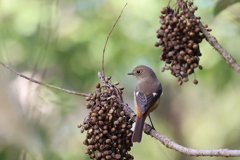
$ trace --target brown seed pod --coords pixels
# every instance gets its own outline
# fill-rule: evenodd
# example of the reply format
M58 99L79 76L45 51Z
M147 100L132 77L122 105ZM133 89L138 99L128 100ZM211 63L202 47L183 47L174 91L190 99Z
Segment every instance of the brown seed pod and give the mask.
M194 43L192 47L194 49L198 49L199 48L198 44Z
M130 141L131 137L125 138L132 135L131 127L133 123L123 110L122 105L122 101L121 96L123 88L119 88L115 87L120 83L116 82L113 85L109 83L105 84L101 87L100 84L96 84L97 89L94 93L89 95L86 99L88 102L85 106L90 109L88 117L84 121L83 125L78 125L81 131L87 131L87 135L85 141L84 139L83 144L89 148L85 151L87 155L88 154L91 159L100 159L104 158L105 159L109 158L112 159L118 154L117 158L118 157L122 157L120 158L126 159L127 151L129 151L133 143ZM110 78L106 76L105 81L110 82ZM104 151L108 151L108 155L103 155Z
M189 81L188 80L188 77L184 77L181 79L185 82Z
M119 87L120 90L124 90L124 87Z
M93 106L89 103L87 103L86 106L87 109L89 109Z
M96 83L96 88L100 88L100 83Z
M194 84L198 84L198 82L195 78L193 81Z
M90 98L92 97L88 96L85 98L87 102L88 101L92 99Z
M121 157L121 155L120 154L116 154L115 157L116 159L120 159Z
M208 25L207 24L203 24L204 29L205 28L208 28Z
M164 72L165 70L165 68L161 68L161 72Z
M205 30L209 31L207 32L211 32L213 30L209 28Z
M196 11L198 8L199 7L195 6L192 8Z
M107 140L104 142L109 143L111 142L111 139L105 139Z
M171 8L171 6L165 7L164 11L164 15L160 15L160 21L161 25L159 29L157 29L157 33L161 35L158 36L160 42L155 46L161 47L162 53L159 58L164 61L165 61L166 65L160 71L171 70L172 75L176 77L181 77L183 82L187 81L185 77L193 73L195 68L198 67L199 61L199 57L202 55L200 51L199 45L205 37L198 26L200 22L201 17L195 17L194 14L197 9L198 8L194 6L192 1L188 1L187 3L181 1L177 1L177 7ZM180 69L175 66L181 66ZM183 6L182 3L186 3ZM204 27L208 27L206 24ZM169 68L165 67L169 65ZM179 83L183 83L180 80ZM180 74L183 72L185 74Z

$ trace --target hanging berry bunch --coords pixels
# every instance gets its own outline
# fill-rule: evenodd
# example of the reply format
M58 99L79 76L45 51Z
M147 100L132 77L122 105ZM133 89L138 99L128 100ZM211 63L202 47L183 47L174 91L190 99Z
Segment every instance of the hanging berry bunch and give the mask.
M184 82L188 82L188 76L193 73L195 68L203 69L201 65L199 65L200 57L202 54L200 51L199 45L205 37L202 33L199 27L201 17L195 17L194 14L198 7L193 5L193 1L188 1L187 3L182 0L178 0L176 9L171 8L170 6L164 7L161 11L161 15L159 16L161 25L159 29L157 29L157 38L160 39L159 42L156 42L155 45L157 47L161 46L162 53L160 56L161 60L165 61L166 65L162 69L161 71L170 70L172 75L178 78L178 83L180 86ZM193 82L196 85L198 82L195 78ZM203 27L207 28L207 24ZM211 31L210 28L206 30Z
M131 129L133 122L123 109L122 92L123 88L117 88L118 82L113 85L109 83L110 77L105 77L105 83L102 87L98 82L96 85L97 90L92 94L86 98L87 102L86 107L90 110L89 115L84 121L83 125L79 125L79 128L81 128L81 132L87 131L86 138L83 143L87 146L85 153L90 155L90 159L103 160L132 160L133 156L128 153L133 145L131 141L132 133Z

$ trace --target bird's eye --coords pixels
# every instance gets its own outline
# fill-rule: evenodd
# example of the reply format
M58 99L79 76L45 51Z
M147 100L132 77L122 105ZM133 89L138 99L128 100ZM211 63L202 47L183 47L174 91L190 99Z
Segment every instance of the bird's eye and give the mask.
M140 74L142 72L139 70L138 69L137 74Z

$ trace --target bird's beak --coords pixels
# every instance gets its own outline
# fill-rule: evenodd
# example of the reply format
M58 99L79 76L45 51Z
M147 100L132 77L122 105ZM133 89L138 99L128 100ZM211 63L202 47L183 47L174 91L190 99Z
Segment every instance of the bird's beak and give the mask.
M134 75L132 72L130 73L127 74L129 75Z

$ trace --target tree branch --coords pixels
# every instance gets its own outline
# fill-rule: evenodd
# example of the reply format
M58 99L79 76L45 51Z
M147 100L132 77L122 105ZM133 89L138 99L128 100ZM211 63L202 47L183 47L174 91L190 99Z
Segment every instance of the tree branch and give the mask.
M173 141L169 138L152 129L152 128L149 124L145 123L144 130L145 134L149 135L160 141L160 142L168 148L172 149L184 154L191 156L210 156L229 157L239 157L240 155L240 150L219 149L209 150L202 150L190 148L185 147L178 144ZM132 109L128 107L127 103L126 105L125 103L123 108L127 115L131 117L132 120L136 122L136 116Z
M172 149L184 154L191 156L212 156L231 157L236 157L240 156L240 150L219 149L209 150L201 150L190 148L185 147L178 144L173 141L169 138L152 129L152 128L149 124L145 123L143 132L144 131L147 135L150 135L158 140L164 145L168 148ZM123 109L128 116L134 121L136 122L136 115L132 109L125 103L122 104ZM101 72L98 72L98 76L104 85L107 85Z
M232 157L236 157L240 156L240 150L219 149L209 150L201 150L190 148L185 147L178 144L173 141L169 138L152 129L152 128L149 124L145 123L144 128L144 132L148 135L150 135L158 140L164 145L168 148L170 148L184 154L192 156L211 156ZM200 22L199 27L205 36L207 41L219 52L229 66L235 70L239 73L240 73L240 66L237 64L235 59L225 51L222 47L218 42L215 37L214 37L208 33L201 23ZM17 75L30 81L46 87L48 87L62 91L67 92L65 93L73 94L86 97L90 96L90 94L82 93L77 92L64 89L51 85L43 83L28 77L16 71L10 67L6 65L0 61L0 64L9 70ZM123 109L127 114L134 121L136 121L136 116L133 110L129 107L128 108L128 104L124 103L123 105L122 103ZM107 84L104 78L104 59L102 62L102 73L98 71L98 76L105 86ZM110 31L110 32L107 38L103 51L103 60L104 58L104 54L108 40L112 31L120 17L122 13L121 11L121 13L117 20Z
M144 130L144 132L148 135L150 135L158 140L164 145L168 148L174 149L175 150L181 153L192 156L212 156L231 157L236 157L240 156L240 150L219 149L211 150L201 150L184 147L176 143L169 138L152 129L152 128L149 124L145 123ZM52 88L69 93L69 94L73 94L87 97L88 96L91 94L81 93L64 89L51 85L46 84L33 79L26 76L14 70L10 67L6 65L0 61L0 64L17 75L30 81L44 86ZM136 121L136 116L133 110L129 107L128 108L128 104L124 103L123 105L122 103L123 109L130 118L134 121ZM105 81L103 76L102 76L101 72L98 72L98 76L101 81L106 85L107 85Z
M62 91L66 92L67 93L77 95L86 97L90 95L89 94L83 93L81 93L65 89L63 89L59 87L43 83L36 80L28 77L16 71L2 62L0 60L0 63L1 65L17 75L30 81L36 83L40 85L42 85L46 87L48 87Z
M235 150L223 149L205 150L201 150L190 148L185 147L178 144L173 141L169 138L162 135L156 131L155 130L151 130L149 134L158 140L164 145L168 148L174 149L175 150L181 153L191 156L213 156L230 157L236 157L240 156L240 150ZM149 128L151 129L150 125L147 125L144 130L145 132L149 130Z
M209 42L209 44L213 46L216 51L218 51L218 52L224 59L229 66L239 73L240 73L240 67L237 63L235 59L229 54L227 52L218 42L217 39L208 32L200 22L199 25L198 25L201 30L205 36L207 41Z

